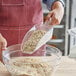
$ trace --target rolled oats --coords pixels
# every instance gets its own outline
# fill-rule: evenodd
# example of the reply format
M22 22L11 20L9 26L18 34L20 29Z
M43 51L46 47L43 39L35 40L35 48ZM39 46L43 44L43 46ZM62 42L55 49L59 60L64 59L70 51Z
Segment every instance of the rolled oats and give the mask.
M23 48L23 52L26 52L24 53L29 52L35 51L33 50L37 47L36 46L40 40L44 35L46 32L47 31L41 30L37 30L33 31L33 32L27 41L24 43Z
M31 57L33 58L27 57L17 57L19 58L14 58L10 60L10 66L8 66L10 71L12 75L17 76L22 76L20 75L29 76L51 76L53 71L53 67L51 63L51 62L46 61L48 62L41 60L44 58L38 57ZM50 57L47 57L47 61L48 59Z

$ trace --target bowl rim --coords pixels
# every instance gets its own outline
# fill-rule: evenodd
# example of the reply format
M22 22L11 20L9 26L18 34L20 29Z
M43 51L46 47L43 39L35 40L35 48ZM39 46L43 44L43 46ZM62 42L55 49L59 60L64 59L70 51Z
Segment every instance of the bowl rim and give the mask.
M51 61L57 60L57 59L60 60L61 59L62 53L59 49L53 46L47 45L46 48L49 47L53 49L57 49L55 50L56 51L56 54L55 55L57 56L54 59L51 59L51 60L49 59ZM11 60L9 58L7 58L7 55L14 53L14 52L23 52L19 50L16 50L16 51L9 51L9 53L7 52L6 54L3 54L3 58L7 59L7 60ZM48 56L44 55L44 56L20 56L20 57L28 57L29 58L29 57L48 57ZM16 45L9 46L8 48L13 46L16 46ZM6 51L8 51L8 49ZM5 61L3 60L3 61ZM49 57L50 57L50 56ZM48 61L49 62L49 61Z

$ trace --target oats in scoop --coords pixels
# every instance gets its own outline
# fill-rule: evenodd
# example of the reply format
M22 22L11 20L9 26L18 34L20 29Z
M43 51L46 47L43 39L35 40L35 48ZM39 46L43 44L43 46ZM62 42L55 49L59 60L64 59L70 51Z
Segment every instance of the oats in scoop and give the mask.
M36 46L40 40L44 35L46 32L47 31L41 30L37 30L33 31L33 32L29 38L24 44L22 50L23 48L23 52L26 52L24 53L35 51L33 50L37 47Z

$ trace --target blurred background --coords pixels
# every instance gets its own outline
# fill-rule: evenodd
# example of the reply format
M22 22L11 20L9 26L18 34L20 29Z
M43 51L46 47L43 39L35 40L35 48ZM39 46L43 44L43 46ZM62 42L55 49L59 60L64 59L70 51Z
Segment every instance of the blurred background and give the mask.
M69 55L71 57L76 57L76 50L75 52L76 47L74 50L72 49L76 44L76 37L68 35L67 30L73 28L75 28L76 26L76 0L64 0L65 4L65 11L63 19L60 25L58 25L54 26L54 32L53 36L51 40L47 42L47 44L54 46L60 49L61 50L63 55ZM44 15L44 20L45 18L45 17L49 12L49 11L46 6L46 5L42 3Z

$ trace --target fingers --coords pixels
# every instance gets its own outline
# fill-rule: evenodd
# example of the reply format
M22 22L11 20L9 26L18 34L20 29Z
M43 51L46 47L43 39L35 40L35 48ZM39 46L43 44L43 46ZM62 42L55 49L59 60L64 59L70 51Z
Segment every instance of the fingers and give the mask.
M50 24L53 25L57 25L61 23L58 21L59 20L54 17L53 16Z
M53 17L52 16L55 14L51 12L52 13L49 13L46 17L45 21L51 20L49 19Z
M2 51L6 49L7 45L7 42L5 38L0 34L0 61L2 61Z
M0 36L0 49L1 51L5 49L6 49L7 45L7 42L5 38L1 35Z
M6 42L0 42L0 61L2 61L2 51L5 50L6 50L7 44Z
M56 25L60 24L61 21L58 15L55 15L57 14L53 11L49 13L46 18L46 21L49 21L50 25ZM50 19L51 19L51 20L50 21Z
M8 43L4 42L3 41L1 49L4 50L6 49L7 45L7 44Z
M0 51L5 50L7 46L8 45L4 42L0 42Z

